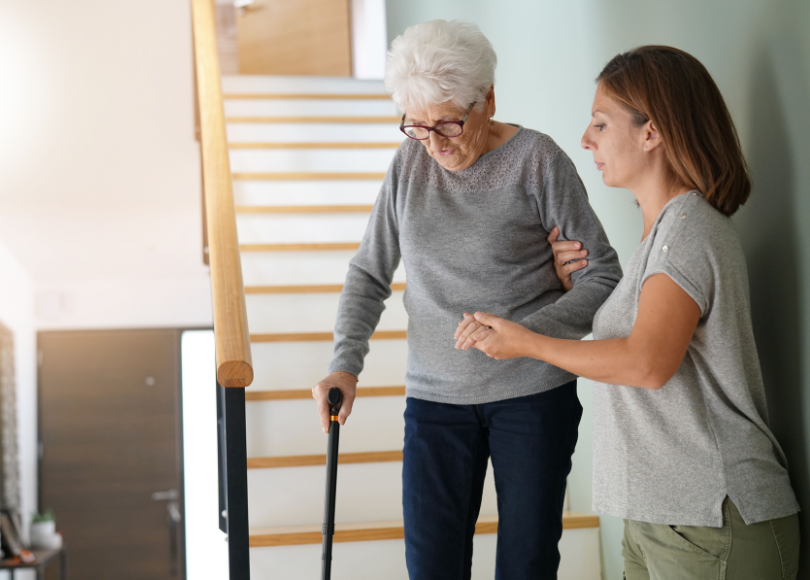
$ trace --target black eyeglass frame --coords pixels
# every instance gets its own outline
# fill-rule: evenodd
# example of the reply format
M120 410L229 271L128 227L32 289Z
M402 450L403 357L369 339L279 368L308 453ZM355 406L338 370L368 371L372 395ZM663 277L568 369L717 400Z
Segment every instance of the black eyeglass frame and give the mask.
M471 110L476 103L474 101L466 111L462 120L458 121L444 121L433 126L432 127L423 125L404 125L405 118L406 114L403 114L399 129L409 138L415 140L427 140L430 136L430 131L434 131L439 135L446 138L455 138L459 136L463 133L463 128ZM438 128L442 125L457 125L461 128L461 132L457 135L449 136L442 133ZM406 130L408 128L418 128L425 129L429 132L426 137L421 139L409 135Z

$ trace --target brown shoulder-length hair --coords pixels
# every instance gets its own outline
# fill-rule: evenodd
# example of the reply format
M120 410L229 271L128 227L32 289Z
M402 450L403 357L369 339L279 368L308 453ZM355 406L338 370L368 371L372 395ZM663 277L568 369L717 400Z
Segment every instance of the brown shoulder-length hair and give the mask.
M615 99L630 109L635 122L639 127L651 119L659 131L671 170L687 186L700 191L711 205L729 217L747 200L751 189L751 181L737 133L721 93L707 70L697 59L682 50L665 46L644 46L616 56L606 65L596 80Z

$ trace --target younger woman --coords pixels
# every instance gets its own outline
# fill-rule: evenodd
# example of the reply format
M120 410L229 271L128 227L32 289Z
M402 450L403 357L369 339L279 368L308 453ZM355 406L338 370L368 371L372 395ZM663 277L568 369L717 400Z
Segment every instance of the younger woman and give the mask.
M640 205L644 226L642 242L630 259L621 282L594 317L593 341L562 340L544 336L491 314L466 315L456 334L458 348L477 348L496 360L530 356L600 383L594 389L594 511L625 518L624 554L627 579L748 580L794 579L797 573L799 549L798 505L787 474L785 455L768 427L766 401L751 322L745 259L730 217L748 197L750 182L738 138L722 96L706 69L693 56L671 47L647 46L614 57L599 75L591 122L581 142L591 152L607 186L630 189ZM570 250L558 255L557 269L562 278L583 264L571 241Z

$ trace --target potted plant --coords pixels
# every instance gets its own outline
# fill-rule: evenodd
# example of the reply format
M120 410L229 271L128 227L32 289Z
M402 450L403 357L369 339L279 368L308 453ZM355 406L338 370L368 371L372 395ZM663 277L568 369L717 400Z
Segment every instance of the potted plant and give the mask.
M61 546L62 540L61 536L56 531L53 510L49 509L44 512L35 514L32 520L30 535L32 547L37 548L57 548Z

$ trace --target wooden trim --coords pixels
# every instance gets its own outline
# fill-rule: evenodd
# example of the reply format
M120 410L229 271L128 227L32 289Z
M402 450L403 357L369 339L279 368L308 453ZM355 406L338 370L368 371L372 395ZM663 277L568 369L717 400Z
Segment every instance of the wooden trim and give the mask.
M395 149L399 147L402 142L353 142L349 143L343 142L318 142L314 143L304 142L275 142L271 143L265 142L240 142L228 144L231 149L389 149Z
M306 205L304 206L236 206L236 213L249 214L311 214L334 213L368 213L372 211L374 205Z
M194 50L200 117L201 143L211 282L218 382L225 387L247 387L254 380L235 215L231 176L216 42L214 4L209 0L192 0L192 15Z
M245 287L245 294L296 294L319 293L340 293L343 289L343 284L331 284L329 285L287 285L265 286L249 286ZM390 287L392 291L404 291L406 287L406 282L392 283Z
M292 389L290 390L275 390L253 391L246 391L245 396L246 402L290 400L301 400L312 399L312 391L309 389ZM406 392L406 386L379 386L377 387L358 387L356 391L356 397L404 396Z
M563 512L571 515L567 519L564 514L563 523L563 529L579 529L596 528L600 527L599 515L589 514L582 514L571 512Z
M344 124L383 124L394 123L398 125L401 121L401 116L236 116L226 118L226 123L271 123L275 124L280 123L307 123Z
M250 531L250 547L258 547L315 544L322 544L322 525L255 528ZM336 524L335 529L334 542L349 542L400 539L405 538L402 520L385 521ZM599 528L599 517L594 515L580 514L572 512L563 512L563 529ZM480 535L497 533L498 516L479 516L476 526L475 533Z
M391 100L390 96L386 94L365 94L359 93L351 94L329 93L305 94L265 93L228 93L222 97L227 100L332 100Z
M241 251L246 252L263 252L286 251L321 251L344 250L355 250L359 248L360 242L347 242L345 243L309 243L287 244L245 244L240 246Z
M326 454L321 455L309 455L247 458L247 469L278 468L326 465ZM380 451L378 452L344 453L339 453L339 465L366 463L397 462L402 461L403 451Z
M233 174L233 179L238 180L291 180L295 181L302 180L380 180L384 179L386 174L383 172L277 172L239 172Z
M311 333L275 333L253 334L250 335L251 342L257 343L262 342L299 342L322 341L334 341L334 336L332 332L315 332ZM405 339L407 335L406 331L377 331L371 335L371 340Z
M314 544L322 544L322 525L312 525L258 528L251 530L250 541L250 547L257 547ZM399 539L404 538L402 520L391 520L393 521L363 522L343 524L336 524L335 533L333 537L333 542L364 541L390 539Z

